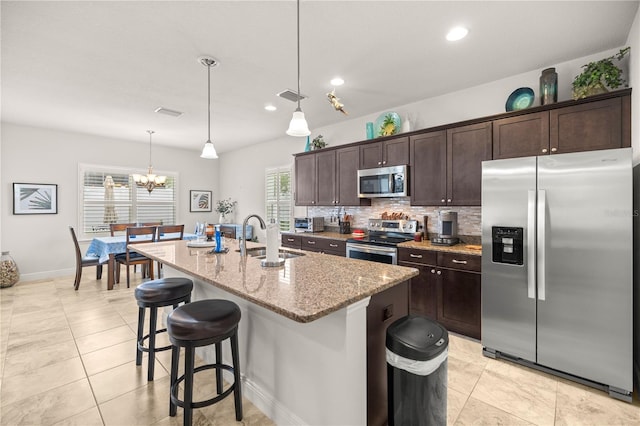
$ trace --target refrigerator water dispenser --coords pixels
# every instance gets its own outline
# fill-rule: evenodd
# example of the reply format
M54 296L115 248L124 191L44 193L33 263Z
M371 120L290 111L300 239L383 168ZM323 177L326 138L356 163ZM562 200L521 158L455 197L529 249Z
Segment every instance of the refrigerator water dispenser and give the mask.
M494 226L492 229L492 247L493 263L500 263L518 265L523 265L523 228L513 227L500 227Z

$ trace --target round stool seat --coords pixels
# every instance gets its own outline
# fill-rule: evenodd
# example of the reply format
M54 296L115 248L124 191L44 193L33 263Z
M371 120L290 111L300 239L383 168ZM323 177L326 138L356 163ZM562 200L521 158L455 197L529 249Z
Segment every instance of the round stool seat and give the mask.
M231 333L237 326L241 318L241 312L239 307L234 303L227 300L212 299L193 302L179 307L170 313L167 319L167 329L172 343L177 344L181 342L188 342L195 343L221 337Z
M193 288L193 282L187 278L174 277L160 279L144 282L135 289L135 297L138 302L149 304L167 302L182 298L190 294Z

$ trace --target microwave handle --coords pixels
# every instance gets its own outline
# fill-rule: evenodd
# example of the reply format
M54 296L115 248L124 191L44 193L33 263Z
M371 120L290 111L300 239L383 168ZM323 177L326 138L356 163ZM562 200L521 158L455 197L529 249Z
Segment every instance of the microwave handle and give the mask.
M388 189L390 194L396 193L395 192L395 182L394 175L392 172L389 176L389 187Z

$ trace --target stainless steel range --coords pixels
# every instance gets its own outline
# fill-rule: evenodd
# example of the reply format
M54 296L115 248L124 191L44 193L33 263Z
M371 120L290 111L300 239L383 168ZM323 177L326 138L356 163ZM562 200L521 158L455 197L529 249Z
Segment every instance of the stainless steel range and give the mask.
M369 219L368 228L368 236L361 238L352 238L347 240L346 249L346 256L349 258L361 259L390 264L397 264L397 245L400 243L413 240L416 231L418 226L417 220L401 220Z

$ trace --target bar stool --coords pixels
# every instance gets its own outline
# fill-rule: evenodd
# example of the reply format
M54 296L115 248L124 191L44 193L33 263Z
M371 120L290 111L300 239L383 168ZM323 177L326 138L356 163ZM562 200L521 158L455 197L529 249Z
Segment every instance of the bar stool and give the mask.
M189 303L193 286L192 280L180 277L166 278L144 282L135 289L135 296L139 308L137 338L137 346L136 365L141 365L143 352L149 352L148 369L148 381L153 381L155 361L155 353L162 351L171 349L172 345L156 348L156 335L167 331L167 329L156 330L157 316L158 308L172 305L175 310L181 302ZM150 308L150 319L149 334L143 336L145 312L145 308ZM144 341L148 338L148 347L144 347Z
M240 308L234 303L228 300L210 299L193 302L179 307L170 313L167 319L167 328L170 340L173 345L171 367L170 410L170 416L175 416L177 412L177 405L184 408L184 426L191 425L194 408L201 408L218 402L226 397L233 391L234 397L236 421L242 420L241 382L238 349L237 329L241 316ZM193 387L194 373L208 369L216 369L216 378L217 396L204 401L193 402ZM215 344L216 364L203 365L194 369L195 348ZM230 338L233 366L222 364L222 341ZM234 375L234 383L223 393L222 370L232 371ZM179 356L181 347L185 347L185 374L178 377ZM178 400L178 385L184 380L184 401Z

